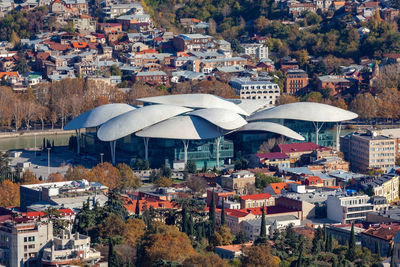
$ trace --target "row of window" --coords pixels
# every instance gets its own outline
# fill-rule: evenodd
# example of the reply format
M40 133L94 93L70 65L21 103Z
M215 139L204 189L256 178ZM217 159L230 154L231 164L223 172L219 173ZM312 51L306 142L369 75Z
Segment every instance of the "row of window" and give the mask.
M242 89L246 90L251 89L277 89L279 87L276 85L267 85L269 86L263 85L259 85L255 86L253 85L251 86L242 86ZM279 93L281 91L277 90L275 92L275 93ZM270 91L270 93L273 93L273 91Z

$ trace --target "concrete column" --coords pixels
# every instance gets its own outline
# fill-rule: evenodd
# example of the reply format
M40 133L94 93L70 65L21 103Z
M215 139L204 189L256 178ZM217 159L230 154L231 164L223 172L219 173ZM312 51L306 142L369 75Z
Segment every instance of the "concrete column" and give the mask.
M144 139L145 153L145 160L148 160L148 145L149 139L148 137L144 137L143 141Z
M336 125L336 149L339 153L340 149L340 136L342 125L342 123L341 122L337 122Z
M316 134L316 138L315 142L318 146L319 132L323 126L324 124L324 122L321 123L321 125L319 125L319 122L313 122L313 124L315 128Z
M190 141L188 140L182 140L184 148L184 162L186 166L187 160L187 156L188 146Z
M219 165L219 161L220 157L219 156L219 152L220 146L221 136L220 136L216 138L216 166L218 169Z
M77 144L77 153L79 156L80 152L80 129L76 129L75 132L76 130Z
M115 165L116 160L116 156L115 152L116 148L116 140L112 141L110 141L110 148L111 156L112 164Z

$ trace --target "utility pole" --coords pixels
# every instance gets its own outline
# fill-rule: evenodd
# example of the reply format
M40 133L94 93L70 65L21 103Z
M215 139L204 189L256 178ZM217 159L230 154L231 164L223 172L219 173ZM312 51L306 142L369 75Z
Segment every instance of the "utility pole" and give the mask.
M51 148L47 148L48 152L48 176L50 173L50 152Z

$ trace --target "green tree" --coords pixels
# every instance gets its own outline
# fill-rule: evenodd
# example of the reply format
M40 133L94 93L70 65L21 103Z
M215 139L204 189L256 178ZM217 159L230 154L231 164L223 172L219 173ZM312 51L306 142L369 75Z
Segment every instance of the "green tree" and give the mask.
M197 168L195 162L192 160L188 160L185 167L185 171L187 171L189 173L193 174L197 172Z
M322 251L323 237L324 234L322 229L320 228L322 227L318 227L315 232L314 239L313 237L312 244L312 252L315 254L317 254Z
M356 244L354 228L354 223L352 223L351 229L350 238L348 246L348 250L346 256L347 259L352 262L353 261L355 260L356 254Z
M233 241L233 244L243 244L247 242L247 238L246 238L244 233L243 231L239 231L236 235Z
M160 174L162 177L171 178L172 174L172 170L167 166L166 165L162 165L161 169L160 170Z
M113 76L122 76L122 72L119 67L118 65L114 64L110 67L110 74Z
M116 254L114 249L115 241L111 238L109 238L109 244L108 261L108 266L111 267L118 267L120 266L120 262L119 262L117 254Z
M135 214L137 218L140 214L140 205L139 198L138 196L136 203L135 210Z
M216 226L216 218L215 209L216 205L215 203L215 199L214 190L212 193L212 197L209 209L209 237L210 237L214 234Z
M222 202L221 215L221 225L225 225L225 211L224 202L224 198L222 198Z
M115 214L121 217L122 220L125 220L128 216L127 210L126 209L121 198L121 196L118 192L114 190L110 190L108 193L108 199L105 204L105 208L107 212Z
M379 262L381 259L381 254L380 243L378 240L376 247L376 252L378 260Z

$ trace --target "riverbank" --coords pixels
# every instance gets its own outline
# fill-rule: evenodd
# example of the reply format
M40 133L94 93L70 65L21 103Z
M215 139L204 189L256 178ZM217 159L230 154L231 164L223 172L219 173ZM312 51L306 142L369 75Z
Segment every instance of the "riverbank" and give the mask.
M44 135L48 136L49 135L71 135L75 134L75 130L52 129L51 129L47 129L49 130L32 130L28 131L8 132L0 132L0 139L4 138L23 137L35 136ZM82 132L85 130L83 129L80 131Z

